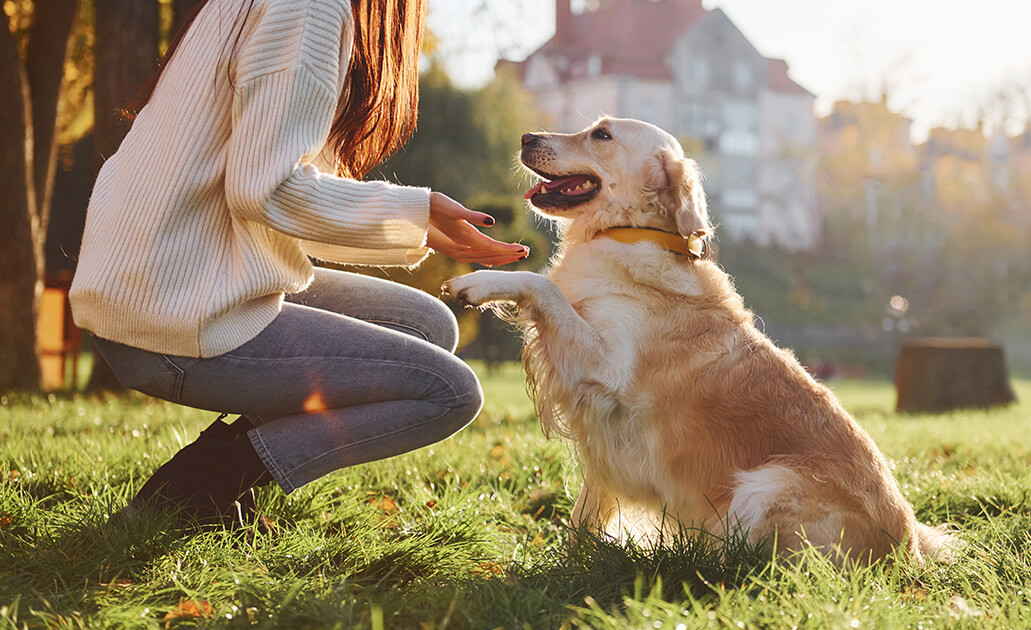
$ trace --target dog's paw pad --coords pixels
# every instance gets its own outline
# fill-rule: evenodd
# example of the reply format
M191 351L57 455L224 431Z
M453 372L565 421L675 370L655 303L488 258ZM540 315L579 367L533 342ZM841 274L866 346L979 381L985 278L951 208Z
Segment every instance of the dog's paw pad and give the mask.
M459 303L465 306L478 306L482 303L475 298L475 291L471 291L473 283L468 281L468 276L453 278L444 283L442 290L444 293L449 295Z
M480 307L490 302L505 298L496 291L498 283L492 273L496 274L504 272L478 271L466 275L450 279L442 287L443 291L465 306Z

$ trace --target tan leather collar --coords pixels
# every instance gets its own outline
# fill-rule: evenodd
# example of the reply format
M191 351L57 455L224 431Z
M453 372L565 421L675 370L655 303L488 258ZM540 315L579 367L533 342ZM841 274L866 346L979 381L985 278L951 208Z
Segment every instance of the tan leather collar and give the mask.
M604 237L610 238L619 242L631 244L646 241L652 242L667 250L678 254L685 255L695 260L702 258L705 254L706 244L703 236L698 232L694 232L687 237L655 228L615 227L599 231L594 238Z

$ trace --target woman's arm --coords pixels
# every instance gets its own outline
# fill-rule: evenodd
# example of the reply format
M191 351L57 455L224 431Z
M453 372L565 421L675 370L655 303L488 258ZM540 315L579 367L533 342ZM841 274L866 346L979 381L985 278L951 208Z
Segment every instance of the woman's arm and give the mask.
M349 39L347 14L337 20L305 18L303 3L280 7L281 13L265 15L238 52L240 69L232 111L232 129L226 157L226 195L232 214L315 245L305 249L321 257L359 253L363 264L412 264L423 257L426 246L458 260L498 265L517 260L527 252L523 246L500 243L481 234L474 226L488 226L487 215L470 211L447 197L422 188L400 186L381 181L360 181L337 177L310 165L310 158L323 150L336 112L341 68L336 62L342 51L326 44L332 41L345 45ZM301 30L298 42L275 43L290 24Z

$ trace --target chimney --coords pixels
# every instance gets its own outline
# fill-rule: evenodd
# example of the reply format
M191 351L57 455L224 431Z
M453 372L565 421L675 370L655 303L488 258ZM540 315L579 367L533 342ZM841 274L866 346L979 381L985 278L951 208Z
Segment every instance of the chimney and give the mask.
M573 17L570 2L570 0L556 0L556 40L568 40L572 34L572 21Z

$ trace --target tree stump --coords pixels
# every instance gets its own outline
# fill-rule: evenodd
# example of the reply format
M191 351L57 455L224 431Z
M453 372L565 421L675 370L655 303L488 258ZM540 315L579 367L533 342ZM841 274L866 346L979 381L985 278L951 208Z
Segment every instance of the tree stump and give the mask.
M985 408L1013 403L1016 398L1009 381L1003 349L999 344L976 338L927 338L908 341L904 344L898 357L895 381L897 392L897 411L912 413L939 413L961 408Z

